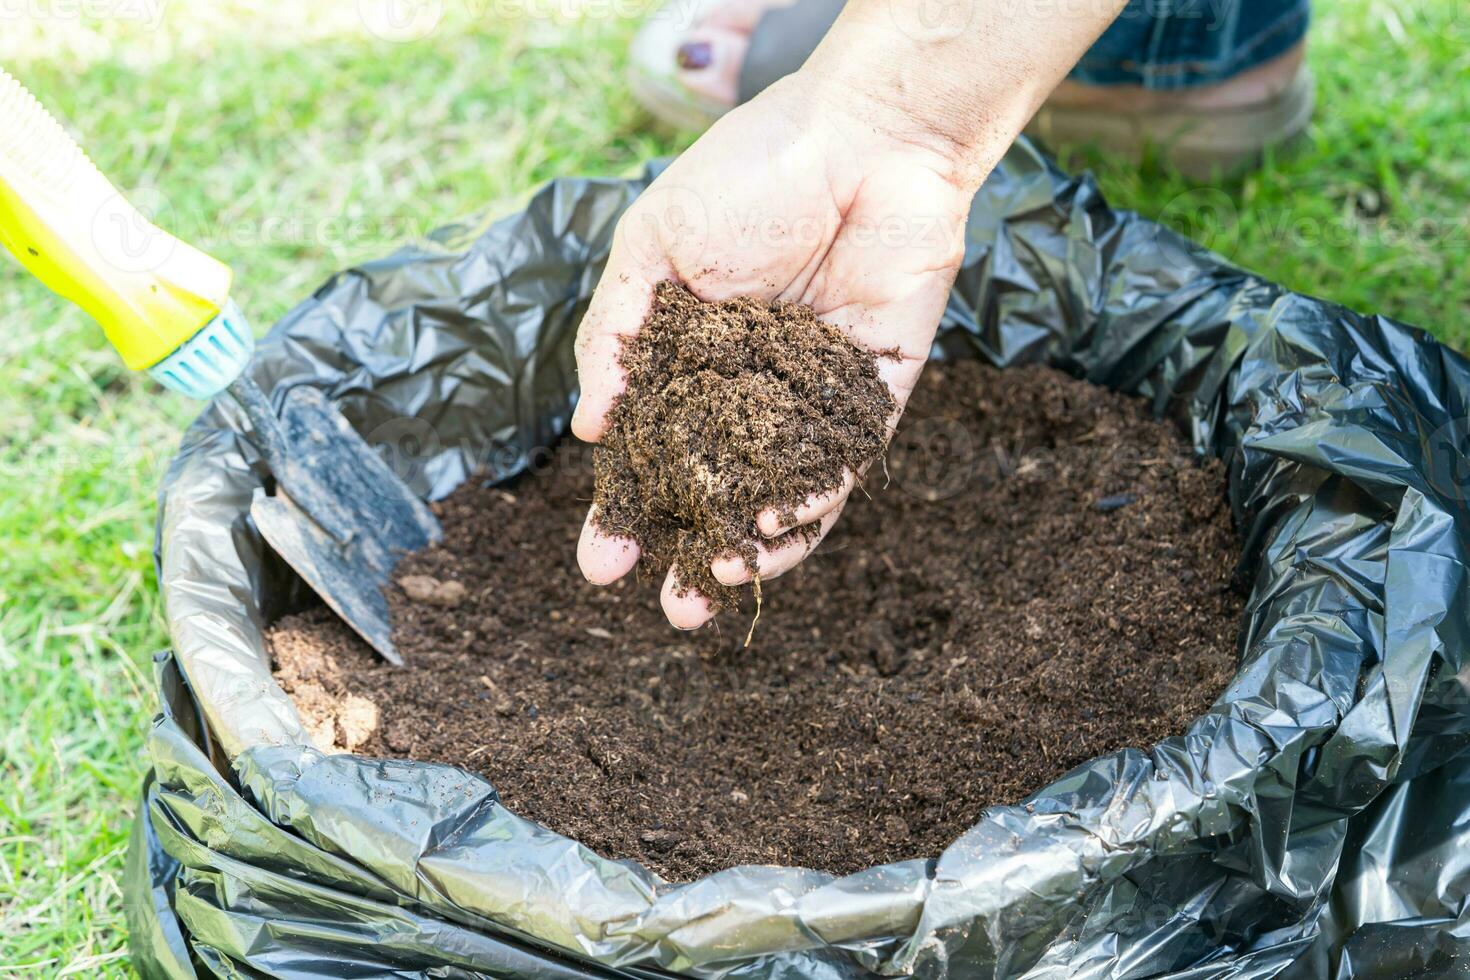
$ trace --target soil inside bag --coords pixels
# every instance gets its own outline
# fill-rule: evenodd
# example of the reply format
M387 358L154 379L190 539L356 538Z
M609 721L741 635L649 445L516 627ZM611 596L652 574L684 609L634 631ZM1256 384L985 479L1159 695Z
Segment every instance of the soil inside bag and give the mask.
M1197 459L1171 425L1150 419L1142 403L1045 368L996 369L963 362L928 366L885 459L874 466L827 542L795 571L767 583L751 646L742 647L755 607L748 600L696 634L675 631L659 610L657 582L626 580L606 589L587 584L575 565L575 545L592 491L591 452L565 443L513 486L466 485L436 506L446 531L442 545L404 560L391 602L404 669L388 667L326 610L284 618L270 633L276 672L323 748L450 763L484 774L510 808L611 857L636 859L675 881L742 864L800 865L837 873L938 852L992 804L1016 802L1090 757L1174 735L1212 702L1231 678L1244 595L1231 584L1237 553L1220 463Z

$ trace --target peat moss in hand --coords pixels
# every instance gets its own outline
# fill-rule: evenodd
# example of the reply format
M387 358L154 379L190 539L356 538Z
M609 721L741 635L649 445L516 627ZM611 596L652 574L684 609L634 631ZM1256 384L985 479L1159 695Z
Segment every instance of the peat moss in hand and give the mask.
M661 573L672 566L681 590L701 593L718 609L735 603L742 591L715 581L709 566L716 558L733 552L755 571L758 514L770 507L788 514L809 497L840 488L847 470L855 472L882 453L896 402L877 372L878 355L855 345L834 327L818 320L810 306L742 299L705 304L675 282L658 285L653 309L637 335L624 342L619 359L628 384L608 415L608 430L594 454L596 527L605 534L637 540L643 561ZM819 531L814 523L788 531L785 547L802 547Z

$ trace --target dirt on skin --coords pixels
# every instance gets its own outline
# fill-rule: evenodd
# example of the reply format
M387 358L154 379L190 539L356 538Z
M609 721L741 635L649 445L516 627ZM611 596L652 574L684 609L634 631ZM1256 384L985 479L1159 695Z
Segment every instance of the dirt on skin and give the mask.
M403 669L390 668L324 609L283 620L271 634L277 674L324 748L451 763L485 775L511 809L612 857L637 859L671 880L687 880L734 865L774 863L846 873L879 863L935 855L993 804L1017 802L1090 757L1176 735L1220 693L1232 675L1243 597L1230 582L1237 549L1218 462L1197 462L1171 426L1148 419L1140 403L1040 367L997 371L969 362L928 366L892 445L821 549L767 589L751 648L741 649L752 608L748 601L696 634L670 628L647 581L594 588L578 572L574 552L593 477L585 449L564 445L548 468L509 487L465 486L439 505L444 543L404 561L391 601Z
M720 585L710 572L710 561L723 554L738 554L754 572L758 513L772 507L786 515L810 496L839 488L847 471L855 472L881 454L895 402L877 370L878 356L851 343L836 328L817 320L811 307L789 303L764 304L747 298L706 304L672 281L657 286L654 307L637 335L624 342L619 358L628 382L608 415L608 430L594 453L596 526L608 534L631 538L641 545L641 562L656 584L672 564L680 590L698 590L716 609L738 602L744 589ZM814 523L790 532L788 547L799 547L818 531Z

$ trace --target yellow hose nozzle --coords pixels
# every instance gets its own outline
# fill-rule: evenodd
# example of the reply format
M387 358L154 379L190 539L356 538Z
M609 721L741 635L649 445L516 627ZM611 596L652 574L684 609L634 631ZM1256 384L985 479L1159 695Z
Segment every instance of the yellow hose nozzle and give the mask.
M228 307L233 273L226 265L156 227L122 196L57 122L16 79L0 69L0 242L19 262L56 293L78 304L97 321L129 369L153 368L184 348ZM234 310L231 333L238 333L243 321ZM219 350L238 361L239 350Z

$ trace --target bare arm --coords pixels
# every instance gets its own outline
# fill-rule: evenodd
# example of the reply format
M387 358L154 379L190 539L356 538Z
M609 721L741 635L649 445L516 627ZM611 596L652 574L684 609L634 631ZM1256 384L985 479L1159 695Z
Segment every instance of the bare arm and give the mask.
M956 178L976 189L1048 95L1125 6L1127 0L848 0L841 15L801 71L825 97L867 116L874 126L886 128L897 138L913 140L955 160Z
M571 424L577 437L596 442L605 430L607 413L624 384L617 357L622 337L636 332L651 306L655 284L674 278L709 302L745 295L807 303L861 346L900 353L880 368L901 412L922 368L963 252L963 229L972 196L1048 93L1122 7L1121 0L851 0L805 67L723 118L666 170L622 218L606 270L578 333L577 353L582 395ZM600 533L590 513L577 554L587 579L606 585L632 570L640 554L635 543ZM793 542L769 513L757 522L763 534L757 564L762 581L778 576L804 558L821 538ZM709 604L698 593L680 593L671 570L661 599L674 625L693 629L710 619ZM851 473L844 486L796 511L800 523L820 522L821 536L837 521L857 476ZM714 578L732 586L751 578L745 563L733 558L712 563Z

